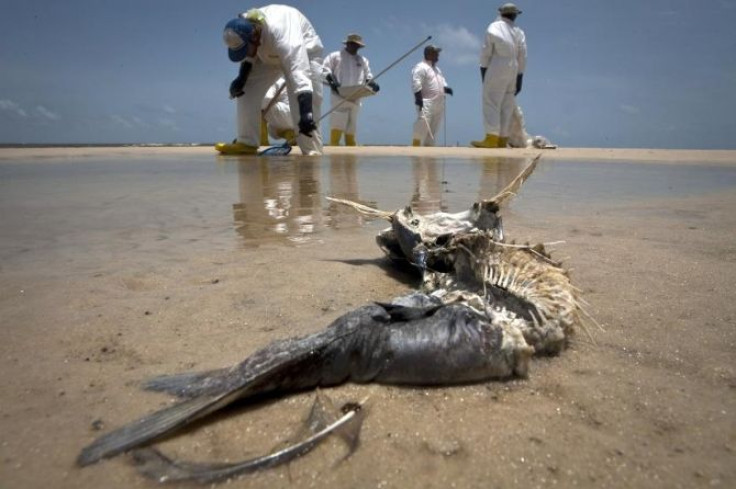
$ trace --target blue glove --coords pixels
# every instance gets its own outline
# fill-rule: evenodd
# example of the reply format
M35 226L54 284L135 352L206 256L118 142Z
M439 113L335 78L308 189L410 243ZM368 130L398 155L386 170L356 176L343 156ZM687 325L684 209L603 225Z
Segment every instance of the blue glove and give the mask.
M454 93L452 88L448 87L444 87L444 93L450 95L451 97Z
M310 92L302 92L297 95L298 104L299 106L300 118L298 122L299 132L309 137L312 136L313 131L318 129L313 117L313 94Z
M229 90L230 96L232 98L238 98L244 94L244 87L250 72L252 68L252 63L245 61L241 63L241 64L238 76L231 82Z

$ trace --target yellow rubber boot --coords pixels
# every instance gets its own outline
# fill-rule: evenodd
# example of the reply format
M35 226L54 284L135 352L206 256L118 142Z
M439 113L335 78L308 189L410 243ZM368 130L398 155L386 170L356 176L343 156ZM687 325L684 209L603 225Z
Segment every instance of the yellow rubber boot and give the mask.
M506 148L508 145L508 137L499 137L499 141L498 146L500 148Z
M499 139L498 135L492 134L486 134L485 139L481 141L471 141L471 145L478 148L499 148Z
M345 145L348 146L356 146L355 134L347 134L346 132L345 137Z
M338 146L340 144L340 140L342 136L343 131L336 129L332 129L330 135L330 145L334 146Z
M296 135L294 130L288 129L283 131L282 130L281 137L284 139L292 146L296 145Z
M257 154L258 147L247 145L243 143L240 143L234 140L232 143L227 143L219 142L215 144L215 149L222 154L233 155L253 155Z
M267 126L267 123L264 117L261 117L260 130L260 145L263 146L268 146L269 144L269 138Z
M412 142L412 146L417 147L421 146L421 143L419 139L413 139Z

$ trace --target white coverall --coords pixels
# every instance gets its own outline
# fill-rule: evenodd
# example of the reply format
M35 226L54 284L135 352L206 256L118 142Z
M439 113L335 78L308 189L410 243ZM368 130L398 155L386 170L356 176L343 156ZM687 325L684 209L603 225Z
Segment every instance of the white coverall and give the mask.
M496 20L489 25L480 54L480 68L486 68L483 85L483 112L485 133L508 138L509 127L515 104L516 76L524 72L526 64L526 44L524 32L510 20L499 16Z
M372 76L368 59L359 54L353 55L343 49L329 54L325 59L323 64L324 76L331 74L336 81L342 86L351 86L364 85ZM361 100L343 102L344 98L332 92L331 97L331 109L337 108L330 113L330 129L339 130L351 135L355 135L357 127L357 117L360 110Z
M295 8L282 5L269 5L241 14L241 17L248 19L250 15L262 15L264 19L260 42L255 59L248 59L253 65L244 88L244 95L237 98L237 141L250 146L259 146L260 136L261 105L267 90L283 75L286 82L293 126L297 128L300 114L296 95L305 92L313 92L313 116L315 123L320 119L322 99L321 58L323 46L320 39L309 20ZM322 154L322 136L317 128L310 138L300 133L297 137L297 142L303 154Z
M423 108L417 111L417 118L413 127L413 140L419 140L422 146L435 146L438 130L443 119L445 108L445 94L444 90L447 85L440 69L426 60L422 60L412 69L412 94L421 91L423 102Z
M285 80L282 76L269 88L262 102L261 110L265 110L270 105L269 110L264 115L267 125L268 132L271 137L275 139L282 139L284 131L289 130L296 131L289 105L288 93L285 87ZM271 103L275 96L277 97L275 102Z
M520 107L516 104L514 104L514 108L509 126L508 139L508 146L514 148L523 148L531 146L531 138L526 130L523 113Z

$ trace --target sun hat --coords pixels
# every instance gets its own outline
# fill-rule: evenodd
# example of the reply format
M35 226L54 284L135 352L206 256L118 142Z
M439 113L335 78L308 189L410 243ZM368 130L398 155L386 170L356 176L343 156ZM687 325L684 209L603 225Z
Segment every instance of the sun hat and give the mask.
M522 12L515 4L511 3L506 3L502 5L501 5L498 10L500 14L521 14Z
M254 31L254 27L252 23L242 18L238 17L231 20L226 24L223 34L223 39L228 49L228 55L230 60L234 62L240 62L247 57L248 46Z
M354 43L362 47L365 47L365 45L362 38L359 34L349 34L345 40L344 39L343 44L352 43Z

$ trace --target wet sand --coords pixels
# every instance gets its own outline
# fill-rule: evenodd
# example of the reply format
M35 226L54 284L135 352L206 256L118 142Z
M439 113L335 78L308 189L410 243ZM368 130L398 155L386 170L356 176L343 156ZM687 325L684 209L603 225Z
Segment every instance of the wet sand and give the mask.
M526 188L503 216L507 235L518 241L559 242L553 256L564 259L603 331L589 325L594 342L581 332L567 351L557 357L533 359L529 379L432 389L351 384L323 390L336 404L369 397L359 450L342 462L345 449L334 439L291 465L234 480L228 487L419 487L736 487L736 331L736 193L733 188L690 196L646 196L591 207L590 212L551 212L541 221L523 209L536 196ZM53 252L64 243L50 243L48 261L0 265L0 438L0 487L123 488L157 486L139 476L124 455L80 470L73 463L80 449L100 434L172 402L167 396L140 391L139 381L158 374L229 366L270 341L320 330L340 314L374 300L385 300L413 288L413 277L394 271L374 243L375 225L321 234L318 239L291 243L265 242L256 248L232 249L198 243L164 252L150 244L160 239L155 229L140 231L135 252L114 249L81 268L73 255ZM187 459L233 461L265 453L295 432L311 406L314 393L307 392L257 406L239 406L160 444L170 454ZM581 165L598 161L645 162L736 167L736 152L564 149L542 151L543 159L581 160ZM114 154L133 158L149 154L211 154L211 148L41 148L37 149L0 149L0 160L40 161ZM328 148L329 154L477 157L470 148L369 148ZM529 155L540 151L486 150L492 156Z

